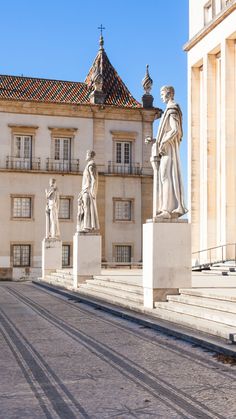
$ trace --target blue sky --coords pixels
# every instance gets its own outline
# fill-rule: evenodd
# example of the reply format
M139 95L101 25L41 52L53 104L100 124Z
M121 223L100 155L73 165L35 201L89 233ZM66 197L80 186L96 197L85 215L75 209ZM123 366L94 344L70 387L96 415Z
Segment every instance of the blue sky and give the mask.
M1 24L0 29L1 49L0 74L22 75L27 76L78 81L83 81L98 51L99 30L97 28L102 23L105 27L104 33L105 49L111 62L135 98L140 101L143 93L141 81L145 73L145 65L149 64L150 74L154 83L152 92L155 106L164 107L159 98L159 90L162 85L168 84L174 85L176 92L176 100L181 106L184 117L184 140L181 147L181 156L184 181L186 186L187 172L187 57L182 48L184 44L188 39L188 0L150 0L145 2L140 0L119 0L115 2L108 0L6 0L1 2Z

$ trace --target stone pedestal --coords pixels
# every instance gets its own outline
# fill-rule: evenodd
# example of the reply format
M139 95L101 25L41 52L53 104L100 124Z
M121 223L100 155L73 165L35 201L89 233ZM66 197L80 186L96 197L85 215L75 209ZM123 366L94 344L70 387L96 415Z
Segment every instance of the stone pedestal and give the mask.
M167 294L177 294L180 288L191 288L191 226L187 220L175 219L166 220L158 219L155 221L151 220L146 222L143 226L143 278L144 300L144 306L152 309L155 301L166 301Z
M62 267L62 241L57 239L53 239L45 238L42 242L42 275L43 279L47 274L49 274L57 269L61 269Z
M99 234L83 233L76 232L73 238L73 284L74 288L77 288L78 284L83 282L90 276L97 275L101 274L101 237Z

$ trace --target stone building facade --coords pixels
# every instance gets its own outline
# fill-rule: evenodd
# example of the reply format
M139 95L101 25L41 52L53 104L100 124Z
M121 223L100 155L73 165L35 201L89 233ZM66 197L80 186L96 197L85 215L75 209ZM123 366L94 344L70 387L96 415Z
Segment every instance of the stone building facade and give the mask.
M192 227L193 251L197 251L213 247L236 242L236 167L235 163L236 145L236 0L189 0L190 30L190 39L184 48L188 55L188 79L189 93L188 97L189 125L189 154L188 158L189 168L189 181L190 211ZM235 245L227 246L228 257L235 253ZM212 258L219 259L218 250L212 252Z
M0 278L22 278L26 276L35 277L40 274L41 262L41 242L45 235L45 191L51 177L56 179L60 195L60 227L63 246L63 265L70 267L72 263L72 242L76 227L77 205L77 196L80 191L86 151L92 148L96 153L96 163L99 171L98 208L102 238L102 257L105 262L139 262L142 257L142 224L152 213L152 170L150 164L150 147L144 144L144 138L152 134L153 121L160 116L160 111L147 101L144 106L134 99L110 62L103 46L103 39L101 36L99 51L84 83L4 75L0 75L0 128L1 144L0 167L0 193L1 197L0 216L0 233L1 237L0 256Z

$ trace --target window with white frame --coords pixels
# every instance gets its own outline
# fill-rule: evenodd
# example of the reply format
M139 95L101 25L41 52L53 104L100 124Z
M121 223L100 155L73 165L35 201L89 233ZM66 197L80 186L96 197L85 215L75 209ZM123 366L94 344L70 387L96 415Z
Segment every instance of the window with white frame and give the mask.
M28 267L30 266L31 258L31 246L27 244L16 244L12 246L13 260L13 267Z
M131 142L121 141L116 141L115 144L115 160L117 164L126 165L130 165L131 163L131 154L132 144Z
M66 220L71 219L71 197L60 197L59 210L59 218L62 219Z
M29 159L31 158L32 142L32 136L26 135L14 135L14 157L18 158Z
M131 221L132 219L132 200L128 199L114 199L113 201L113 205L114 221Z
M32 216L32 199L33 198L24 196L18 197L19 196L15 197L13 197L15 196L11 197L12 201L12 218L31 218Z
M71 156L71 138L67 138L64 137L60 138L55 138L53 139L54 143L54 160L58 160L69 161Z
M63 267L70 266L70 262L71 248L70 244L63 244L62 247L62 265Z
M131 245L115 245L115 262L126 263L127 261L127 263L131 262Z

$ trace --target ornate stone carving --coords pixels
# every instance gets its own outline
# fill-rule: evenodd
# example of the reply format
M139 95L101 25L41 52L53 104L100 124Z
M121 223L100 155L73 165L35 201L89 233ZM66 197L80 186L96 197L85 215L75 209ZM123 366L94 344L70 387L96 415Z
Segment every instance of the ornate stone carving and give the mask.
M46 238L53 239L60 239L60 233L58 216L59 214L59 194L58 189L56 185L56 179L52 178L49 181L49 189L45 189L46 199Z
M153 83L153 81L150 76L149 71L149 65L146 65L146 72L145 76L142 81L143 89L144 87L145 94L148 94L149 95L151 91Z
M95 153L94 151L89 150L87 151L86 160L87 164L86 165L83 174L82 185L82 189L78 197L78 204L77 227L77 232L82 232L87 233L99 230L99 223L97 209L96 198L98 186L98 178L96 165L94 161Z
M157 134L156 140L149 138L144 139L146 143L153 142L151 161L154 171L153 195L155 200L153 207L153 217L166 219L177 218L183 215L187 212L184 202L184 196L181 173L179 150L179 146L183 136L182 127L182 113L179 105L174 102L174 88L171 86L165 86L161 88L161 98L166 105L166 108L161 118Z
M143 96L142 97L143 107L145 108L149 108L153 107L153 97L150 93L152 88L153 82L150 76L149 71L149 65L146 65L146 72L145 76L142 81L142 84L145 92Z

